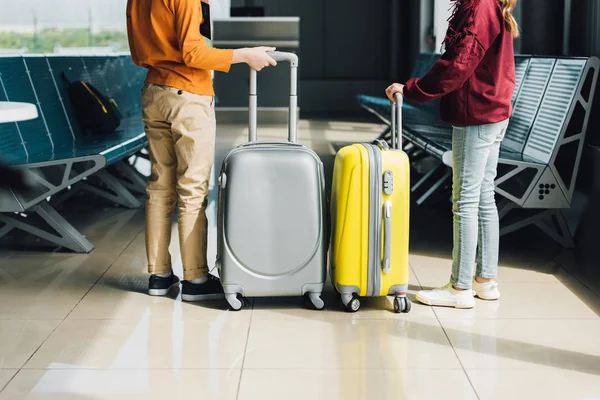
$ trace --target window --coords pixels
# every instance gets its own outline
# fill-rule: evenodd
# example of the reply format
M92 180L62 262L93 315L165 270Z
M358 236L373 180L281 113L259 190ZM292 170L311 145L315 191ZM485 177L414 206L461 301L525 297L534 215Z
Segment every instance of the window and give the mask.
M2 10L0 14L0 54L51 53L65 54L108 53L128 50L125 13L126 0L19 0L17 1L3 1Z

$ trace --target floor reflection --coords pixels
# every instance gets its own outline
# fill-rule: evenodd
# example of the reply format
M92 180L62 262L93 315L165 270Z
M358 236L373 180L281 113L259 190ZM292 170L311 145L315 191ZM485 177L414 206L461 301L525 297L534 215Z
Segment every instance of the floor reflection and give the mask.
M503 298L497 303L478 302L475 310L435 310L416 303L409 315L394 315L390 299L365 299L359 314L346 314L329 283L325 294L326 310L318 312L305 308L300 298L252 299L249 307L238 313L228 311L224 300L197 304L182 303L179 290L164 298L151 298L145 294L147 280L144 235L144 211L117 209L96 198L73 196L60 211L98 247L89 256L45 248L30 237L18 233L0 241L0 399L161 399L169 396L214 399L331 399L402 398L419 399L592 398L600 396L600 299L564 268L570 258L534 228L508 236L502 242L501 275ZM411 256L410 297L418 290L443 284L449 272L452 228L449 204L411 208ZM347 143L371 140L381 127L372 124L322 121L300 121L300 142L310 144L321 156L328 176L332 169L335 151ZM212 267L216 254L217 179L223 158L230 149L244 142L247 130L242 126L221 126L217 138L217 153L209 190L209 260ZM285 127L267 126L259 130L260 139L284 138ZM172 235L171 249L175 273L182 274L177 235Z

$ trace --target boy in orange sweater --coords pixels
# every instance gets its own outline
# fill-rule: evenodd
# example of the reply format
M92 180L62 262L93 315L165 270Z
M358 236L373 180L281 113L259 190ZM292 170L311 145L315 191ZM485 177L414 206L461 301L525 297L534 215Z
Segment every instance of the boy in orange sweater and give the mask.
M276 49L266 47L226 50L209 48L199 30L203 19L200 0L127 0L127 21L130 49L133 61L148 70L142 94L143 119L149 143L151 174L147 187L146 236L150 295L165 295L179 283L179 278L172 273L171 257L168 249L171 238L171 216L177 201L180 246L185 278L182 284L182 300L195 301L224 296L219 279L209 274L207 258L207 225L206 210L209 181L213 164L216 128L211 70L228 72L232 64L243 63L258 71L276 63L267 53Z

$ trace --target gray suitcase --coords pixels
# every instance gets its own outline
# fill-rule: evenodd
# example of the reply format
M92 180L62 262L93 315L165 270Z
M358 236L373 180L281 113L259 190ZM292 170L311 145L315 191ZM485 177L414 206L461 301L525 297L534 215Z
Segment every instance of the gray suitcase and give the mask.
M241 310L246 297L306 296L317 309L324 309L324 304L321 295L326 277L326 262L328 247L325 183L322 163L317 155L305 146L297 144L297 77L298 59L295 54L277 52L270 53L275 60L289 62L291 67L291 85L288 141L257 141L257 95L256 91L257 73L252 69L250 75L249 142L230 151L225 157L219 178L218 237L217 265L227 300L233 310Z

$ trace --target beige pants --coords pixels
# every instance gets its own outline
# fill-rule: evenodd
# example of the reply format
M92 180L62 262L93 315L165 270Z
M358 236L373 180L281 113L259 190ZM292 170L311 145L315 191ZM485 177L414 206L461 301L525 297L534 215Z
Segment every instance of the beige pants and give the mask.
M216 126L213 97L196 95L173 88L149 84L145 86L142 93L143 113L143 120L148 141L151 164L151 175L147 187L146 234L146 243L149 274L169 273L172 264L169 249L172 226L171 219L176 202L178 202L178 214L179 238L185 279L190 280L205 276L208 272L207 255L207 225L206 210L209 181L213 164Z

